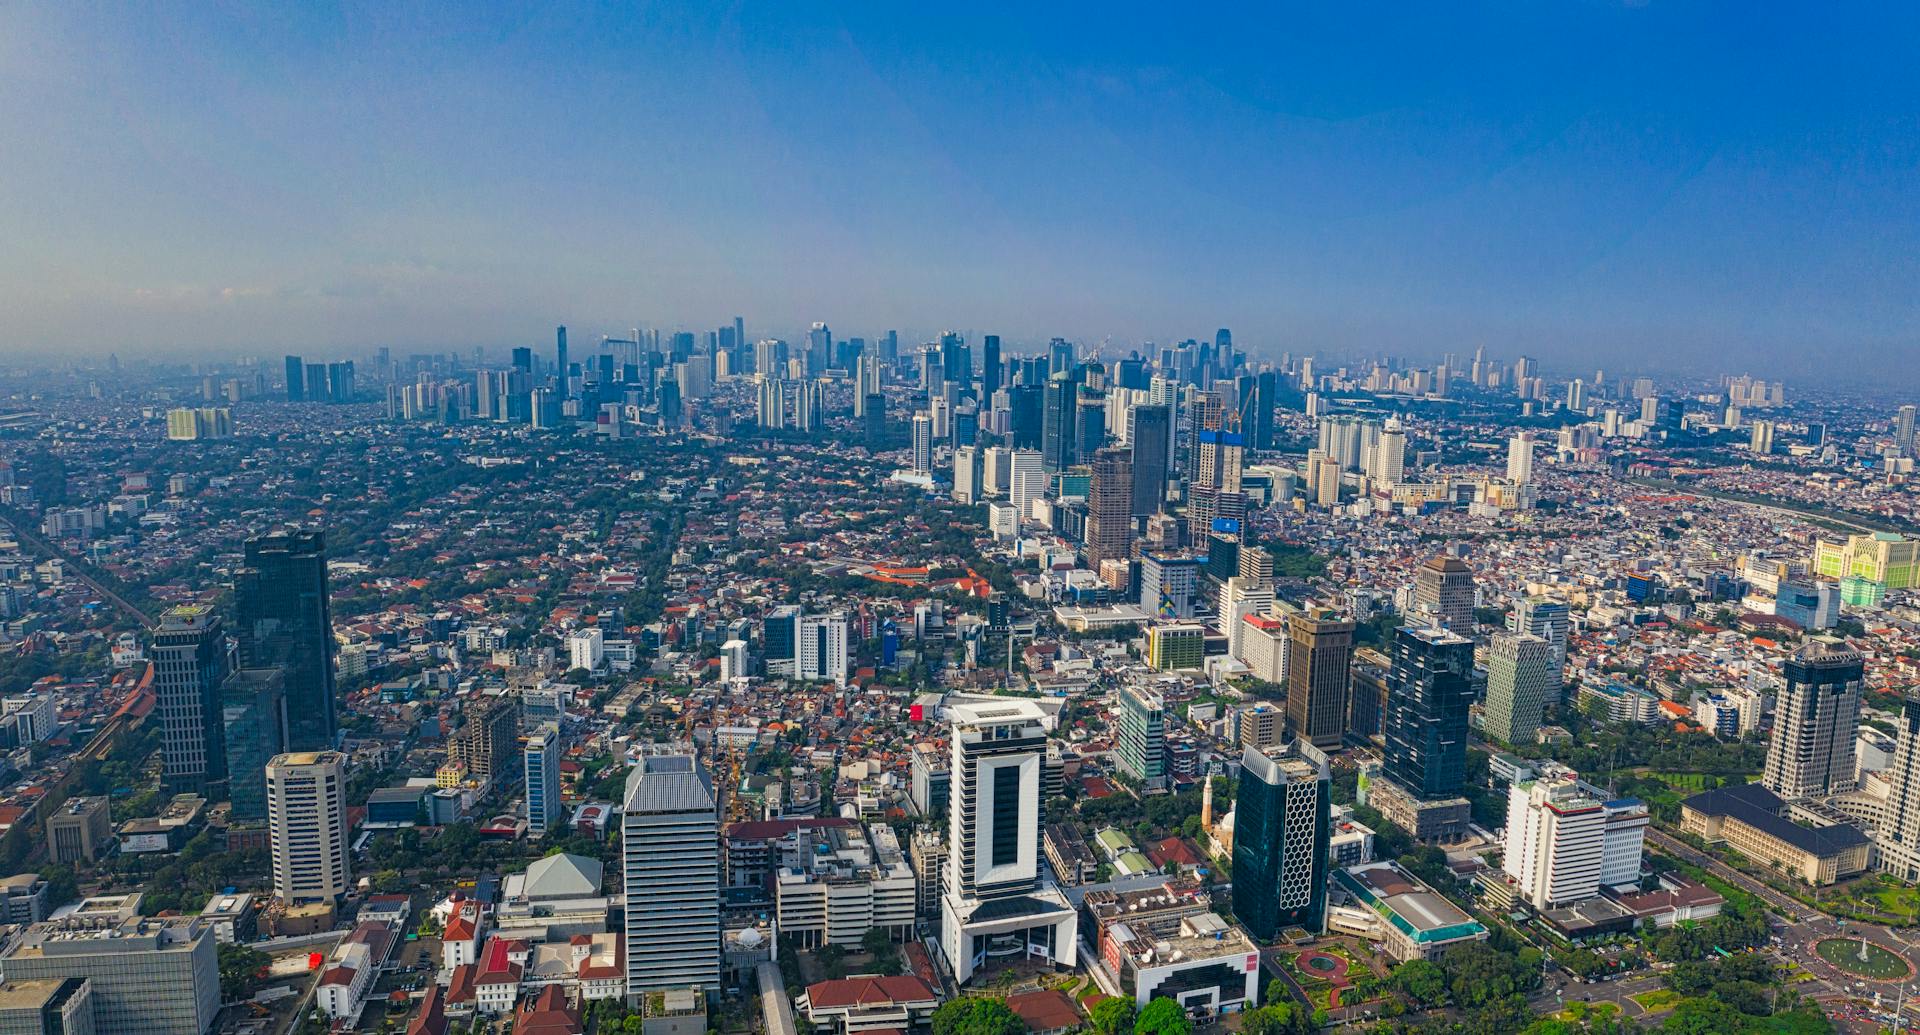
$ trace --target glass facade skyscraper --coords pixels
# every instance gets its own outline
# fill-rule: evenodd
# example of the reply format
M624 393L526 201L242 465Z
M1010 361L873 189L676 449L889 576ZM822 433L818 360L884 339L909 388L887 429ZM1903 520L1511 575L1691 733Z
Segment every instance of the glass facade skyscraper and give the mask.
M1456 796L1465 785L1469 708L1473 701L1473 641L1437 627L1401 627L1394 636L1384 728L1386 743L1383 772L1387 779L1415 796L1430 800Z
M324 534L311 530L276 533L248 540L244 549L244 567L236 574L236 605L241 662L245 668L282 667L285 671L286 712L289 717L287 747L290 751L329 750L334 744L337 726L333 640L330 621Z

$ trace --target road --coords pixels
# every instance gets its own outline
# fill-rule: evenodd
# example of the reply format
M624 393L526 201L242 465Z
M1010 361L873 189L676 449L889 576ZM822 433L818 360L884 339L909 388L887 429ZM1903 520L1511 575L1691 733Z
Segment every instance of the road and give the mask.
M83 583L144 629L152 629L158 624L153 617L83 571L75 559L32 531L24 517L5 515L4 520L16 538L32 552L47 558L62 560L69 576Z
M1656 829L1650 828L1646 832L1647 841L1662 852L1707 870L1716 876L1760 898L1775 910L1795 923L1803 923L1820 918L1824 915L1782 892Z

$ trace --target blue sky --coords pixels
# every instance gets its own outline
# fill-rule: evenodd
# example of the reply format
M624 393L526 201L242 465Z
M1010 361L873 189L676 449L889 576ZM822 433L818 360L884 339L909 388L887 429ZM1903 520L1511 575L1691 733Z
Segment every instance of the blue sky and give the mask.
M1227 326L1256 351L1532 353L1556 367L1748 369L1799 377L1891 361L1896 378L1920 382L1920 45L1915 8L1654 3L1523 3L1190 10L1179 6L823 4L491 5L7 5L0 16L0 349L232 354L543 343L562 321L583 341L628 325L707 328L742 313L752 333L791 336L817 318L844 334L928 335L949 326L1021 340L1170 341Z

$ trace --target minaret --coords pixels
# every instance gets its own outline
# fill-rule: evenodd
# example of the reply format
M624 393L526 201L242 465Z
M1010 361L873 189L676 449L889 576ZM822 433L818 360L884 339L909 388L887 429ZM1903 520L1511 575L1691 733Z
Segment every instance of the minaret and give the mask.
M1204 831L1211 832L1213 825L1213 767L1209 765L1203 789L1203 806L1201 815L1202 827Z

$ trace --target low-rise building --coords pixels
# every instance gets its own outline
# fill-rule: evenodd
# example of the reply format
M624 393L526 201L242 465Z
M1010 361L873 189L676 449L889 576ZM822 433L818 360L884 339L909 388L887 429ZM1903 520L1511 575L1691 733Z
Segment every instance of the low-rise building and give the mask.
M1786 818L1787 804L1760 783L1739 783L1693 795L1681 802L1681 830L1710 843L1723 842L1757 864L1812 885L1823 886L1865 871L1870 863L1871 841L1859 828L1843 823L1817 827L1800 825Z
M801 948L816 948L828 944L857 947L870 929L883 929L897 941L911 937L915 916L916 886L914 874L891 828L877 823L865 830L858 826L811 828L819 836L802 865L782 866L775 876L776 924L779 932Z
M927 1025L940 1000L934 989L918 975L889 977L870 976L818 982L809 986L795 1002L796 1010L807 1018L816 1030L827 1030L839 1035L860 1035L864 1033L905 1032Z
M1380 941L1398 963L1413 959L1433 960L1453 945L1489 938L1489 930L1392 860L1334 871L1334 888L1341 901L1328 910L1328 930Z

